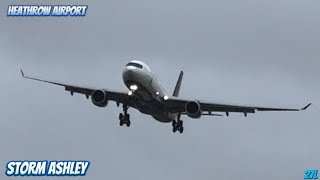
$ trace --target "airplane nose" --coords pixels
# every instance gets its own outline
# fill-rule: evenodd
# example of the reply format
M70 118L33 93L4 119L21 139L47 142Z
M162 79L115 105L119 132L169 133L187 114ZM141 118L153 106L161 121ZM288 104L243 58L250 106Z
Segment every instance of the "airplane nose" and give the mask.
M122 72L123 79L131 79L129 78L134 76L134 70L131 68L126 67L123 71L123 74Z
M123 81L128 88L131 89L130 86L133 85L143 86L147 86L147 85L150 81L150 76L141 69L140 68L132 67L125 67L122 74Z
M126 85L128 83L126 82L133 81L134 81L135 77L139 75L138 74L134 69L135 68L130 67L126 67L123 71L122 75L123 81Z

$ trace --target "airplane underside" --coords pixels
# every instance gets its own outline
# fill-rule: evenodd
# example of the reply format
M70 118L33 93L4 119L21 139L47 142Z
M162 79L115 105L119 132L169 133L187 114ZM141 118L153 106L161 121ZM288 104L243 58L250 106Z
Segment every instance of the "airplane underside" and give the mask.
M160 122L167 123L172 121L174 119L172 119L167 115L169 114L163 105L157 99L153 98L151 94L147 89L145 86L140 83L133 80L125 80L125 84L129 89L130 85L134 84L138 86L139 88L138 90L133 92L132 95L136 100L134 101L135 107L138 110L142 113L145 114L152 116L154 119Z
M181 118L176 113L164 112L158 110L160 109L154 108L156 107L149 104L144 105L139 107L133 107L136 109L140 111L141 113L149 115L155 119L156 120L163 123L168 123L172 122L173 130L173 132L180 131L178 132L183 133L184 128L183 127L183 121L179 119ZM123 105L123 113L121 113L119 114L120 126L122 126L125 124L129 127L131 123L130 119L130 115L127 111L129 107L127 105Z
M173 132L179 131L181 134L183 131L183 123L177 113L170 113L165 107L159 98L152 95L155 94L159 97L160 94L164 95L164 92L158 85L154 78L149 78L152 76L147 76L148 78L144 79L140 77L138 72L134 76L131 71L124 71L123 75L123 79L124 83L130 91L131 96L134 100L134 103L132 107L138 110L142 113L150 116L159 122L168 123L172 122ZM120 124L121 125L125 124L130 127L130 116L127 112L128 107L124 107L127 105L124 105L123 110L123 115L121 112L119 116ZM136 86L135 90L131 89L131 86ZM159 91L155 90L158 89Z

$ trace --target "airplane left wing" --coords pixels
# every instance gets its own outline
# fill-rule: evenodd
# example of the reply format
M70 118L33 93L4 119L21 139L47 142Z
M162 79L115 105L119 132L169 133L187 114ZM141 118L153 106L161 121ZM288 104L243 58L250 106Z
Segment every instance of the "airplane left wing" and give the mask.
M88 99L90 95L91 95L93 91L97 90L101 90L105 91L108 95L108 100L114 101L118 103L126 104L132 107L134 106L134 104L132 100L130 99L128 94L124 92L111 91L106 89L102 89L91 87L75 85L68 84L54 81L45 80L33 77L27 76L26 76L22 70L23 69L20 69L22 77L24 78L33 80L43 82L60 86L63 86L67 92L68 90L72 96L74 92L75 93L84 94Z
M242 105L231 104L219 103L213 103L201 101L197 101L200 105L200 109L201 107L202 112L207 112L211 115L211 112L225 112L228 117L230 111L231 112L244 113L245 117L248 113L254 113L257 111L298 111L305 110L312 104L310 103L302 108L289 108L269 107L262 107L258 106ZM170 112L183 113L184 115L185 111L185 106L190 100L183 99L176 97L169 97L168 99L163 101L164 104Z

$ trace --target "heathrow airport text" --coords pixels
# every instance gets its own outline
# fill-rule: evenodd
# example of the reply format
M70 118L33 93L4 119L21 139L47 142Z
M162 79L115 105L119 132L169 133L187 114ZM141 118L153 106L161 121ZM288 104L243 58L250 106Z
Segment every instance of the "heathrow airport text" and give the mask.
M40 6L34 5L9 5L8 8L7 12L7 16L85 16L88 6L84 5L53 5L55 6L49 5L38 5Z

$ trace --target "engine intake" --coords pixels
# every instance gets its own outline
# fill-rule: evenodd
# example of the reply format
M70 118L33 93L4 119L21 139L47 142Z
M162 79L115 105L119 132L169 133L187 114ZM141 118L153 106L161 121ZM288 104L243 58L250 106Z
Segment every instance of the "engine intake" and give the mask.
M185 110L188 116L192 118L200 118L202 114L201 105L200 106L199 102L195 101L191 101L187 102L185 106Z
M107 94L104 90L95 90L91 95L91 99L93 104L99 107L106 107L108 103Z

